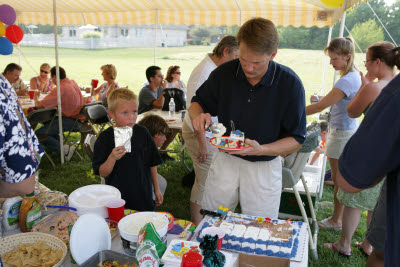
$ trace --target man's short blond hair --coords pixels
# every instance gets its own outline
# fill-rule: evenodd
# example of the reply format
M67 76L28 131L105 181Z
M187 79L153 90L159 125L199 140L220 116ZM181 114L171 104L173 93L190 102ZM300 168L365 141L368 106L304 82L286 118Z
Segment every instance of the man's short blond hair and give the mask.
M100 69L106 73L110 78L110 79L115 80L117 75L117 71L115 66L112 64L108 64L101 66L101 68Z
M137 102L137 97L131 90L127 89L114 89L107 98L108 108L111 111L115 111L116 108L121 101L136 102Z
M239 46L242 42L246 44L248 48L257 53L261 54L265 54L272 55L277 49L279 45L279 35L276 27L273 22L267 19L262 18L258 17L259 18L253 18L245 22L241 27L237 35L237 39Z

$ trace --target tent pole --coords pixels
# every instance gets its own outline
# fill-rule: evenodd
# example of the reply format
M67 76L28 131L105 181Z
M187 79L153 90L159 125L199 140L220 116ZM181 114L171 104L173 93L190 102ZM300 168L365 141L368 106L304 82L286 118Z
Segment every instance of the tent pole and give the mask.
M324 95L325 85L326 74L328 65L329 65L329 57L325 55L325 60L323 76L322 81L322 87L320 91L320 95ZM333 27L329 27L329 31L328 35L327 46L329 46L329 44L332 38L332 31Z
M158 17L158 9L155 9L156 13L155 11L155 19L154 36L154 51L153 55L154 59L154 65L156 65L156 43L157 33Z
M53 6L54 26L55 50L56 66L56 76L57 94L58 112L59 132L60 148L60 152L61 164L65 163L64 162L64 158L63 133L62 128L63 130L62 123L61 100L60 87L59 63L58 52L58 44L57 27L57 23L56 0L53 0Z

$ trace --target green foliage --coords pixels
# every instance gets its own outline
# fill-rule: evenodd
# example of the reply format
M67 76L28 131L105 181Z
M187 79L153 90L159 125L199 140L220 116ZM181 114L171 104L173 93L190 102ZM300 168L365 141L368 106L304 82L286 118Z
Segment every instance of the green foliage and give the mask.
M383 41L384 39L384 35L382 27L378 26L374 19L371 19L365 22L356 24L351 31L351 34L357 43L360 48L365 52L369 45L379 41Z
M84 32L86 33L82 34L82 38L101 38L102 36L102 34L100 32L96 31L87 31L89 32Z
M210 36L211 34L211 30L207 27L203 25L199 25L201 26L194 27L191 29L190 29L189 33L191 36L199 38L200 40L204 40L203 39Z
M188 41L188 45L201 45L201 40L192 40L194 39Z

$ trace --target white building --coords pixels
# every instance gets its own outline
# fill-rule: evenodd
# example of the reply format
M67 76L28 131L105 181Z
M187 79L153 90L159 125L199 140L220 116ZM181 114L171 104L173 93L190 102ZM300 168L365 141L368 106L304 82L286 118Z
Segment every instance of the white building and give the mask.
M154 25L125 25L121 26L117 25L109 26L110 25L98 26L95 30L100 32L103 36L100 38L82 38L83 34L94 29L87 29L90 27L84 27L72 25L68 26L62 26L62 33L58 38L59 47L82 48L87 48L91 49L102 48L129 47L149 47L154 46L155 30ZM189 28L184 25L174 26L176 25L162 25L162 24L157 27L156 38L156 45L160 47L163 46L182 46L186 44L187 34ZM54 46L54 38L53 34L26 34L21 44L29 46Z

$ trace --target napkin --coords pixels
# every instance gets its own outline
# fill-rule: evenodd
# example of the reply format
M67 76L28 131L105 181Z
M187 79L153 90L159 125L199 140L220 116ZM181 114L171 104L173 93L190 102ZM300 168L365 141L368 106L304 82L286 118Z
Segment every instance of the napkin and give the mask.
M120 146L124 146L127 153L131 152L131 140L133 128L131 127L127 126L125 127L114 127L115 145L116 147Z

